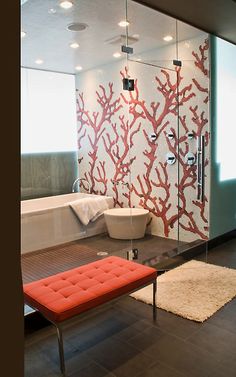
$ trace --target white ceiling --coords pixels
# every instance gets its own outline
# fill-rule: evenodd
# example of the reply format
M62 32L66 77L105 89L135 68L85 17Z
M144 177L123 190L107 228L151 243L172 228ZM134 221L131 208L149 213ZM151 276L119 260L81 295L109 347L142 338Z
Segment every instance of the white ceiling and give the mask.
M125 19L125 0L74 0L74 6L68 10L62 9L59 5L59 1L53 0L29 0L21 6L21 29L27 33L21 41L22 50L21 65L27 67L76 74L75 66L80 65L85 70L100 66L114 61L113 52L120 52L120 43L113 45L105 42L126 33L126 29L117 25L119 21ZM178 21L178 38L176 38L176 21L172 18L129 0L127 10L129 23L128 36L138 36L139 40L132 45L136 57L146 51L164 46L168 43L163 41L163 36L171 34L174 38L172 42L191 39L202 33L197 29ZM86 30L78 32L67 31L67 25L73 22L80 22L89 25ZM69 45L75 41L81 46L74 51ZM45 62L39 66L35 62L39 58ZM49 9L54 9L56 13L48 13Z

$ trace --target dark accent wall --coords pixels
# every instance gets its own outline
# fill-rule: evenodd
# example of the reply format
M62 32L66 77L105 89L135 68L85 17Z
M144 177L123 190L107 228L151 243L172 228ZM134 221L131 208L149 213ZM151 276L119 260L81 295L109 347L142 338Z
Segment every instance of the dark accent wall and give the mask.
M59 152L57 153L29 154L23 154L21 157L21 198L22 200L35 198L63 194L71 192L71 189L73 182L77 176L77 152Z

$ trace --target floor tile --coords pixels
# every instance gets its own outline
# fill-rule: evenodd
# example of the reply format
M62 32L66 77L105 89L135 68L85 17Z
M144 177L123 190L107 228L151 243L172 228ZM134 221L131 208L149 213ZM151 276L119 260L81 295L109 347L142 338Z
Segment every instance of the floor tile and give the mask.
M107 369L113 373L118 377L128 377L132 376L152 365L154 362L152 358L139 351L138 349L126 343L114 338L110 338L102 342L99 346L95 346L87 350L87 355L97 362L100 365Z
M236 327L235 323L236 313L236 304L235 306L236 299L233 300L233 301L227 304L206 321L208 322L208 323L219 327L234 333L236 334Z
M205 350L211 353L219 360L224 359L227 355L231 353L236 355L236 336L232 332L220 327L212 325L209 323L205 323L200 330L188 338L188 342L189 342L198 346L203 350Z
M71 374L68 374L68 377L115 377L115 375L96 363L95 362L91 362L90 364L83 368L78 371Z
M163 364L157 363L154 364L154 365L146 370L139 373L135 376L133 377L189 377L173 369L169 368L169 366Z
M145 333L142 333L142 338L137 336L128 341L132 344L136 343L136 346L143 350L143 352L151 357L183 374L194 377L207 377L207 372L215 369L216 359L213 355L206 351L181 339L166 333L153 333L152 335L150 331L146 331L146 338L144 337Z

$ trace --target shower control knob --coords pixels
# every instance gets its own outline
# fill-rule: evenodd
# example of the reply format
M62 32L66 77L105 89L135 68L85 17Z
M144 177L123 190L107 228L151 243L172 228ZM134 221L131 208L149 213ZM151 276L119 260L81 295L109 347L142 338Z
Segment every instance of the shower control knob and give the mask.
M170 140L174 139L175 136L173 132L171 131L170 130L167 134L168 139Z
M187 165L193 165L195 163L196 159L195 155L191 152L190 152L186 154L185 159Z
M174 164L176 160L176 158L174 154L170 152L168 154L167 152L166 158L166 162L170 165Z
M187 133L187 138L190 140L194 138L194 133L195 132L191 131Z
M155 142L157 140L157 136L156 133L151 133L149 136L150 141Z

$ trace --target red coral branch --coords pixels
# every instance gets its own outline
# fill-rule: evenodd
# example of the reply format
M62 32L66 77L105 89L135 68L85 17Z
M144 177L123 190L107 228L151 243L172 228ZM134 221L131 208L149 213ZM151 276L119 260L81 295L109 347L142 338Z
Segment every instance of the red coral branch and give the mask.
M202 87L198 81L194 78L192 80L196 87L200 92L207 93L207 95L203 101L206 105L208 103L209 99L209 92L208 88L206 88Z
M196 132L196 136L200 136L202 133L203 129L208 122L208 120L205 116L205 112L203 110L200 115L199 113L198 115L198 105L194 106L196 107L189 106L191 107L189 108L193 115L192 120L193 122L196 126L197 127Z
M209 70L206 66L206 64L208 60L207 54L209 49L209 40L207 39L205 39L204 44L199 46L199 50L200 54L199 54L196 52L192 51L192 55L195 57L195 61L194 63L196 67L200 69L203 74L208 77L209 77Z
M106 177L105 161L101 162L100 160L99 162L99 166L97 166L98 177L94 177L95 181L98 183L103 184L104 187L103 192L100 188L99 192L100 195L106 195L107 193L107 185L108 179ZM100 187L100 185L98 186Z
M199 46L199 53L192 51L192 55L193 55L195 59L194 63L197 68L201 71L206 78L209 78L208 58L209 43L208 39L204 40L204 44ZM208 87L203 87L194 77L192 80L198 91L202 93L206 93L207 95L203 101L206 105L208 103L209 99L209 91Z
M97 101L101 108L101 112L94 112L91 115L89 110L85 110L85 103L83 93L79 94L77 100L77 118L79 125L79 131L78 146L81 147L81 140L88 132L88 138L90 146L90 151L88 152L90 169L88 173L85 173L85 177L90 183L90 193L99 193L99 191L96 187L96 183L103 183L104 187L103 192L107 192L107 180L104 175L105 173L104 166L105 162L98 161L97 155L99 143L105 131L105 123L111 123L112 117L123 107L120 103L120 98L114 100L113 84L109 82L107 91L102 85L99 85L100 91L96 91ZM98 162L100 166L96 168ZM95 176L97 172L98 177Z
M137 125L136 124L137 117L134 117L130 124L129 121L125 121L125 116L120 114L119 118L120 124L120 131L118 133L117 124L112 124L113 134L113 140L108 132L102 137L106 153L107 153L114 165L114 172L112 180L113 185L112 189L114 193L114 205L118 206L123 207L124 203L119 197L118 184L126 185L128 190L129 190L127 179L130 172L130 168L132 164L135 160L136 156L129 158L130 149L134 145L133 140L135 135L140 131L141 123ZM124 192L123 195L130 203L130 195Z
M194 205L196 205L200 210L200 215L202 219L205 223L209 223L208 222L206 215L204 214L206 202L208 202L207 198L206 197L205 195L204 198L202 202L196 201L192 201Z

